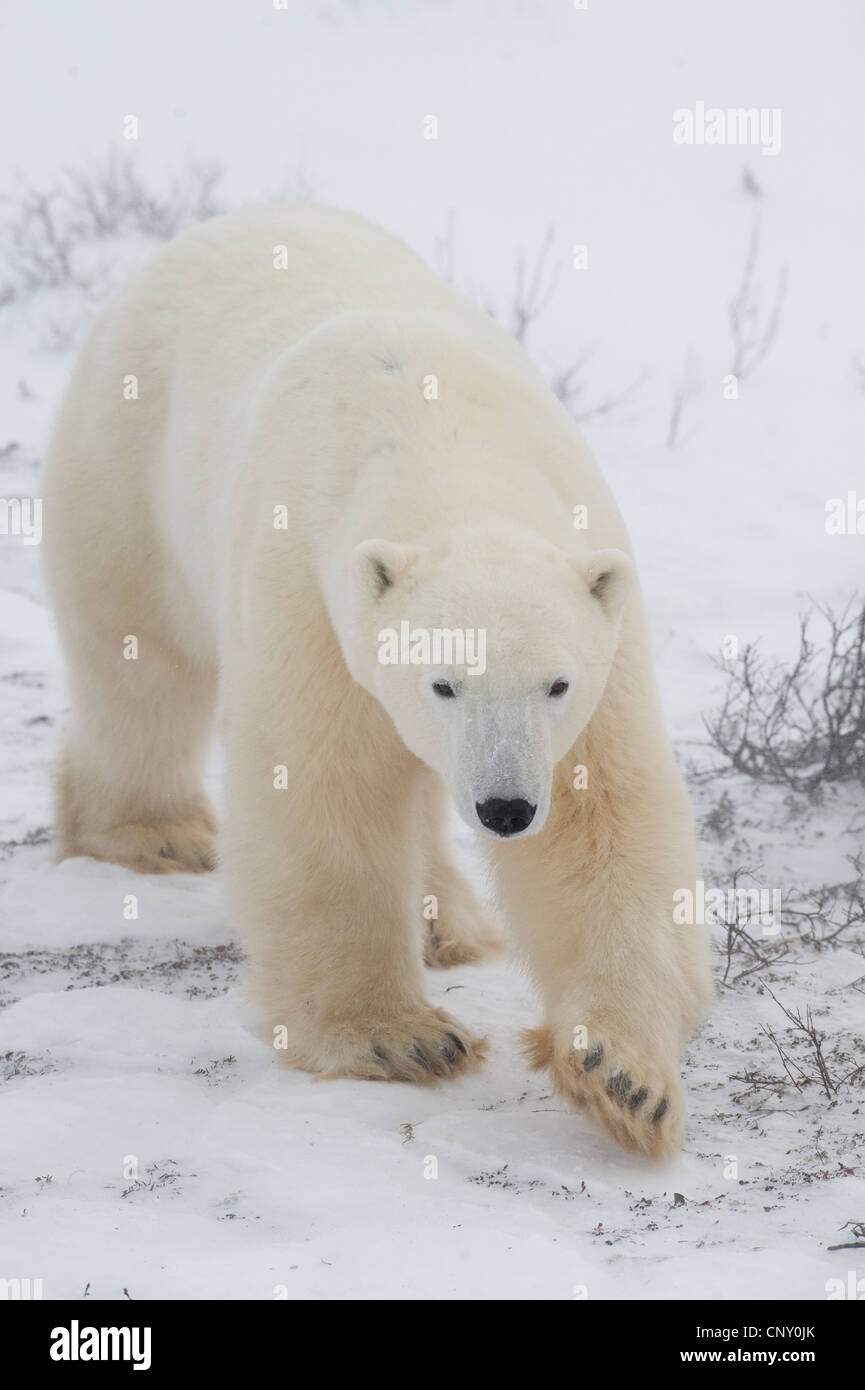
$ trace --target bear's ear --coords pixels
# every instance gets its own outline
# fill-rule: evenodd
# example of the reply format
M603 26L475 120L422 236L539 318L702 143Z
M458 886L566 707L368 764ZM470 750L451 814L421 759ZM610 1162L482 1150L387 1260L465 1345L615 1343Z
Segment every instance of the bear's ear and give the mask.
M403 576L407 573L417 558L417 553L413 548L380 539L370 539L356 546L351 558L351 576L355 591L367 597L378 599Z
M635 568L632 560L622 550L611 548L594 550L587 558L584 573L590 592L599 602L611 621L618 621L635 581Z

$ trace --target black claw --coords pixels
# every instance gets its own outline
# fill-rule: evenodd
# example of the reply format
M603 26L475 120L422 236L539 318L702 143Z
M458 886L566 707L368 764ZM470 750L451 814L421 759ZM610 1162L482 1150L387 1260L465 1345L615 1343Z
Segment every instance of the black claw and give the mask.
M652 1124L658 1124L665 1114L669 1107L669 1100L665 1097L658 1104L652 1116L651 1121Z
M461 1039L456 1035L450 1032L447 1036L451 1039L454 1045L461 1054L466 1055L466 1048Z
M429 1071L430 1065L426 1057L418 1046L414 1045L408 1049L408 1056L424 1069Z
M649 1093L647 1087L641 1086L630 1098L627 1102L628 1109L635 1112L645 1101Z
M587 1054L584 1063L584 1070L587 1072L595 1069L601 1063L604 1053L604 1047L602 1043L597 1043Z
M372 1049L372 1055L378 1060L383 1062L387 1060L387 1055L384 1049L378 1045L374 1045Z
M627 1073L619 1071L613 1074L610 1079L607 1088L608 1094L620 1104L624 1104L634 1083Z

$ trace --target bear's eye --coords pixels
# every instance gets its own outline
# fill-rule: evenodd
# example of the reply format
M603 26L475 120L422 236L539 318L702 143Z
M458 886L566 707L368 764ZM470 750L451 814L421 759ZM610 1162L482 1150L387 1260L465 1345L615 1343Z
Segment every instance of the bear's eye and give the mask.
M433 689L436 695L445 699L455 698L456 693L453 687L447 681L438 681L433 683Z
M549 697L554 698L560 697L566 693L569 687L568 681L561 679L554 682L550 688L548 693Z

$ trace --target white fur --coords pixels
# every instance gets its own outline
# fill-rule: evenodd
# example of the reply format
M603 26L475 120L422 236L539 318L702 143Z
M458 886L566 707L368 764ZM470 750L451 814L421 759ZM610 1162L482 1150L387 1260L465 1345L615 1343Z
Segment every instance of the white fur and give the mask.
M464 820L480 829L477 807L490 798L521 798L536 808L532 823L513 840L485 834L504 910L544 999L546 1015L530 1046L572 1103L586 1107L624 1144L659 1156L676 1148L684 1125L678 1056L709 995L702 933L673 925L673 893L698 877L691 815L661 721L627 535L611 496L575 425L508 334L439 280L404 245L357 217L321 207L277 207L230 215L194 228L161 251L104 310L81 353L59 419L44 482L46 570L70 672L71 716L59 774L59 852L113 859L143 871L208 868L213 818L200 784L218 690L227 760L227 818L221 848L230 899L250 952L260 1025L290 1063L321 1074L426 1079L477 1061L483 1044L425 999L422 966L476 958L495 944L495 932L448 858L444 825L448 787ZM378 635L408 619L413 628L484 629L486 669L381 664ZM438 897L440 917L420 931L426 897ZM588 506L588 532L572 527L574 506ZM573 790L574 765L588 767L588 787ZM126 637L138 638L138 659L123 658ZM274 268L275 247L287 247L288 269ZM138 378L138 399L123 398L128 377ZM288 768L288 789L274 787L278 767ZM456 698L434 693L444 680Z

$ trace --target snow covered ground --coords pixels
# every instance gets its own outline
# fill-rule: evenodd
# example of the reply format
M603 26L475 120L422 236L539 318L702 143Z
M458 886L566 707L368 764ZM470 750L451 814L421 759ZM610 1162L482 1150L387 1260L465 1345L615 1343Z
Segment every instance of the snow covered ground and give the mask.
M677 748L692 781L707 885L730 889L737 871L798 900L829 883L849 902L865 831L862 787L836 783L817 805L715 769L700 717L718 706L726 679L714 661L729 635L789 658L808 599L840 606L862 587L864 538L826 535L825 501L865 487L860 447L865 416L861 165L863 16L849 3L785 3L533 5L516 0L254 3L157 0L145 7L51 1L10 11L3 22L2 117L19 144L2 177L3 249L15 253L0 280L0 498L39 497L39 462L75 345L102 298L156 242L140 205L101 229L74 205L76 191L114 155L130 159L141 188L191 184L190 159L216 159L225 169L215 197L231 205L287 192L355 208L388 226L503 318L514 309L517 265L540 270L539 308L524 341L552 377L579 361L577 410L631 526L653 622L660 684ZM492 1040L484 1071L434 1090L312 1080L280 1071L240 1024L242 958L216 875L152 880L85 859L51 864L49 768L65 704L60 659L40 586L39 547L0 533L0 1279L42 1279L44 1297L145 1298L826 1298L829 1279L865 1278L862 1250L829 1251L865 1221L863 1076L831 1089L793 1084L765 1027L807 1074L814 1070L814 1047L781 1010L811 1010L833 1085L865 1061L865 949L861 922L834 936L826 918L759 943L763 965L716 930L719 1000L685 1060L691 1110L685 1154L665 1171L626 1156L556 1100L519 1054L519 1031L538 1017L528 984L506 963L429 974L429 994ZM781 110L781 149L674 145L672 111L697 104ZM753 285L765 325L786 267L778 330L763 362L725 399L733 351L727 307L736 292L756 218L760 233ZM69 240L53 247L31 190L59 187L51 222ZM673 448L668 445L678 381L689 384ZM587 268L571 269L575 245L587 247ZM137 141L122 138L130 113L140 122ZM438 139L423 139L428 116L438 118Z

